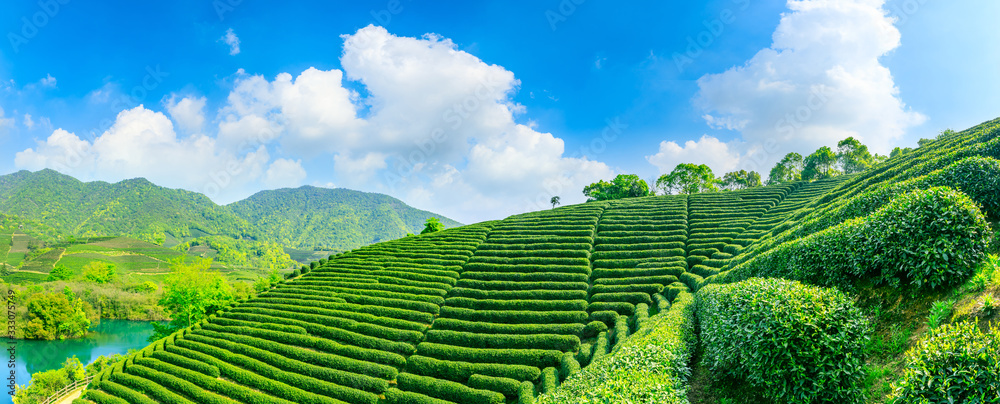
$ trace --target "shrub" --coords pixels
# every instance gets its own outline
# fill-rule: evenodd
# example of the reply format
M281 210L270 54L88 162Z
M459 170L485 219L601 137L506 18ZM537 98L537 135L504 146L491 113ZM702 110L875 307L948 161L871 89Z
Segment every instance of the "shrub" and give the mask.
M558 375L556 368L552 367L544 368L541 374L541 391L544 393L550 393L555 391L559 384Z
M934 302L931 307L927 320L928 328L932 330L935 329L947 321L951 316L956 300L952 299L950 300L943 300Z
M366 401L369 397L360 390L377 393L382 393L389 387L385 380L324 367L289 359L281 355L265 350L223 339L221 334L207 331L200 331L204 335L194 335L188 338L193 341L215 346L250 359L243 362L252 363L259 369L265 369L275 375L276 380L299 386L309 391L327 395L333 394L338 397L355 398L360 402ZM302 376L326 382L330 383L316 383Z
M323 382L296 374L282 371L255 359L207 344L186 339L177 342L182 347L199 352L201 359L218 367L225 378L244 386L298 403L313 403L340 404L340 400L335 400L319 394L331 394L359 403L370 403L377 400L377 395ZM249 402L267 402L272 401L268 396L259 393L260 397ZM172 389L170 385L165 386Z
M560 368L560 379L564 380L580 371L581 367L580 363L578 362L573 353L569 352L569 353L564 354Z
M588 311L593 312L605 312L609 311L617 314L629 316L633 315L635 312L635 305L627 302L593 302L588 307ZM648 295L646 295L647 299Z
M861 385L865 377L864 362L869 326L867 320L849 297L837 290L805 285L798 282L775 279L753 279L733 284L708 286L697 293L698 316L706 362L714 372L745 381L760 391L764 398L778 402L860 402L862 395Z
M219 377L220 373L218 368L214 366L194 360L166 351L156 351L152 353L151 357L162 361L168 363L188 369L213 377Z
M88 390L84 396L84 398L92 401L98 404L129 404L129 401L120 398L104 392L96 390Z
M434 328L440 330L449 330L479 333L506 334L547 334L580 335L585 330L585 325L577 323L559 324L502 324L461 320L446 318L439 318L434 324Z
M433 329L427 332L425 341L456 346L496 349L537 349L567 351L576 349L580 343L579 338L575 335L535 334L526 335L506 334L481 334L465 332Z
M616 320L619 313L612 311L595 311L590 314L589 318L591 322L595 321L599 321L603 323L608 327L613 326Z
M511 300L489 299L476 299L460 297L452 297L447 300L448 306L460 307L478 310L489 310L544 311L565 311L586 310L588 304L586 300L581 299L577 300Z
M165 404L193 404L191 401L177 394L158 384L137 376L123 373L115 373L109 378L114 382L130 387L135 390L144 393L145 395Z
M385 394L387 404L455 404L451 402L430 397L425 395L411 392L407 392L396 389L390 389Z
M872 276L881 283L898 284L902 278L917 288L926 285L932 288L962 283L982 259L988 246L989 225L977 207L967 196L951 189L939 187L902 195L868 217L854 219L801 239L790 241L716 276L712 282L736 281L753 277L779 277L798 280L824 286L850 287L858 277Z
M524 349L486 349L451 346L427 342L422 342L417 348L418 354L438 359L477 363L501 363L530 366L541 368L559 365L564 352L556 350Z
M475 310L446 306L441 308L441 316L447 318L451 318L469 321L475 321L510 324L530 324L585 323L588 317L586 312L574 311L561 311L545 312L523 311L509 311Z
M415 355L408 358L406 370L411 373L459 382L464 382L474 374L513 379L520 381L536 381L540 375L539 367L520 365L511 365L496 363L477 363L445 360L441 360L423 356Z
M586 325L583 331L583 338L592 338L603 332L608 330L608 326L604 322L600 321L592 321Z
M477 374L473 374L468 380L468 386L475 389L495 391L500 393L509 398L514 399L518 397L521 391L521 382L513 379L488 376Z
M905 354L906 366L901 380L894 387L893 398L900 402L945 403L988 403L1000 396L1000 330L993 328L990 333L983 333L975 323L965 322L945 325L934 331Z
M690 371L687 367L696 343L693 297L688 291L678 295L671 309L650 317L645 326L623 342L612 355L603 355L603 359L597 357L586 367L567 379L553 392L548 392L538 397L537 404L639 403L676 404L687 403L686 379Z
M456 382L415 375L407 373L401 373L397 379L398 385L402 389L458 403L504 404L506 400L503 394L492 391L475 389Z

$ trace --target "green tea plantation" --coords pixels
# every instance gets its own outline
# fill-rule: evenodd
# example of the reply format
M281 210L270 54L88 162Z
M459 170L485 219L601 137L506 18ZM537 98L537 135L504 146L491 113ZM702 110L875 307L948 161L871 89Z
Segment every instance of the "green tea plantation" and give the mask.
M201 323L152 344L94 379L76 404L297 403L330 404L686 403L691 402L839 403L883 402L920 403L998 402L1000 337L978 296L1000 295L1000 277L979 274L997 252L997 220L1000 216L1000 128L999 119L937 140L855 175L714 193L644 197L566 206L367 246L321 260L309 271L281 282L256 297L224 309ZM885 293L899 299L896 306L949 296L973 296L966 307L957 304L952 324L933 330L925 329L925 311L901 320L874 314L866 302ZM883 329L912 326L913 341L904 338L897 365L881 367L875 341L884 340ZM978 291L961 288L976 276L986 277ZM949 340L953 335L979 347L975 353ZM725 397L726 386L740 386L747 392Z

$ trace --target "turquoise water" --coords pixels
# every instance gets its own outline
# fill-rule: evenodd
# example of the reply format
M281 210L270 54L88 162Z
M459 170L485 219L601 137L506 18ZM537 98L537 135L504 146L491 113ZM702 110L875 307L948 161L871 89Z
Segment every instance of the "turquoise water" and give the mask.
M88 364L101 355L124 354L130 349L139 349L148 345L147 339L154 331L149 321L112 320L105 319L92 327L89 335L85 338L59 341L17 340L15 358L15 376L17 385L27 385L30 379L30 375L37 372L60 368L67 357L76 355L82 363ZM0 404L11 404L12 400L8 388L10 367L5 372L3 394L0 398ZM10 347L5 339L0 344L0 348L5 350Z

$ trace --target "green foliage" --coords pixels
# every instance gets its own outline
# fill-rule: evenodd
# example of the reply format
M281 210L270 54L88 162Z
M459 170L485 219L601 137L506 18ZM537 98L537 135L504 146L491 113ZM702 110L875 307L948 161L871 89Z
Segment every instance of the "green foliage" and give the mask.
M713 372L740 380L744 380L764 397L775 402L790 403L836 402L841 403L861 402L861 382L865 379L864 368L869 322L849 297L835 289L826 289L778 279L752 279L734 284L706 286L697 293L698 319L701 329L701 339L705 349L705 361Z
M361 192L341 188L333 189L305 186L299 188L262 191L250 197L227 206L236 215L253 224L256 238L292 248L310 248L319 247L337 251L345 251L376 242L401 238L408 233L417 233L425 227L425 221L431 217L436 217L448 228L460 226L458 222L430 212L416 209L395 198L383 194Z
M677 165L671 173L661 175L656 182L656 188L667 194L679 193L680 194L692 194L704 192L712 192L717 191L718 180L710 168L706 165L697 165L687 163ZM749 182L749 177L744 179Z
M837 160L845 174L852 174L861 172L873 166L876 162L875 158L871 155L867 147L853 137L849 137L838 143L838 150L836 156Z
M37 293L28 298L27 305L28 322L24 326L24 338L51 340L78 337L86 335L91 323L84 310L85 302L63 293Z
M771 169L767 183L769 185L774 185L789 182L799 181L802 180L803 159L801 155L793 152L788 154Z
M650 190L648 184L636 175L632 174L619 174L610 183L602 180L596 183L592 183L584 188L583 194L588 197L588 201L598 201L613 200L638 197L650 195Z
M802 179L807 181L828 178L840 174L834 167L837 162L837 156L828 146L823 146L812 154L808 156L804 159L804 167L802 171Z
M83 276L86 281L102 284L113 283L117 278L117 267L113 264L101 261L92 261L83 267Z
M437 232L444 230L445 227L444 224L440 223L439 219L435 217L431 217L426 220L423 230L419 234L425 234Z
M343 251L375 242L403 237L408 232L417 232L433 213L416 209L386 195L348 190L310 187L264 191L227 206L219 206L202 194L159 187L142 178L126 180L113 184L102 182L85 183L47 168L37 172L23 171L3 176L0 182L0 194L12 196L0 202L0 211L18 216L17 223L26 224L25 231L45 241L65 240L65 235L90 236L127 236L160 245L186 242L203 237L216 237L211 242L251 249L274 249L279 245L295 248L322 248ZM232 252L230 256L216 257L219 263L237 266L249 266L238 262L253 257ZM441 218L447 228L461 225L449 219ZM262 245L240 243L252 240ZM238 259L230 264L230 257Z
M931 307L927 322L928 328L932 330L937 328L949 320L952 314L954 305L957 301L952 299L949 300L943 300L934 302Z
M721 180L722 189L735 190L759 187L762 186L760 174L754 171L748 172L743 170L726 173Z
M86 372L83 365L77 357L73 356L65 360L61 368L36 373L32 374L30 382L25 386L20 385L16 387L13 402L16 404L32 404L41 402L56 392L78 380L84 380Z
M935 288L963 283L984 257L988 246L989 225L976 205L966 196L949 188L940 187L909 193L898 197L871 215L849 221L803 238L787 242L738 265L731 270L715 276L713 282L735 281L755 277L783 277L825 286L851 287L858 278L870 276L878 282L897 284L904 280L912 286Z
M536 404L626 403L651 403L666 404L687 402L687 376L690 372L687 366L696 345L693 296L687 292L681 292L675 299L671 308L652 317L631 337L619 343L612 354L597 355L589 365L567 379L557 388L538 397ZM597 351L606 352L606 348L597 347Z
M272 242L259 241L247 239L235 239L223 236L207 236L194 239L175 248L184 252L188 252L188 246L194 246L203 245L218 252L214 259L218 262L227 266L272 269L283 269L295 266L296 264L280 245Z
M937 329L907 352L905 361L906 365L902 378L894 387L893 398L898 403L918 402L923 403L985 403L995 401L1000 395L1000 331L993 327L989 333L982 332L975 323L965 322L945 325Z
M62 265L56 265L50 273L46 279L46 281L55 281L66 280L70 279L73 275L73 271Z
M169 325L165 326L153 322L155 333L149 338L150 342L160 339L182 328L188 327L199 322L216 311L231 304L234 300L231 287L218 272L210 271L211 259L205 259L192 263L187 263L176 261L172 263L171 273L164 283L164 293L159 303L170 313L172 320Z

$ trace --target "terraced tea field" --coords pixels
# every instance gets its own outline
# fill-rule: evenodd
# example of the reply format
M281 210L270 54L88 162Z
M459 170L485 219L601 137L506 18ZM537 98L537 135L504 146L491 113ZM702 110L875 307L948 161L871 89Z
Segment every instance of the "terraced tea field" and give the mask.
M651 360L642 352L656 352L659 346L670 347L663 360L671 382L642 388L683 391L684 379L670 369L687 364L694 346L693 294L707 285L728 282L758 257L790 247L780 243L813 223L817 212L826 212L881 186L927 175L971 156L998 157L997 123L989 123L893 160L862 175L720 193L648 197L568 206L372 245L320 260L311 270L152 345L97 378L80 402L107 403L380 403L487 404L555 402L562 385L577 386L597 371L610 372L597 379L622 395L628 380L615 379L614 372L634 372L630 360ZM969 191L970 196L982 206L988 193ZM859 214L866 217L882 207L880 203ZM987 190L1000 191L994 180Z

